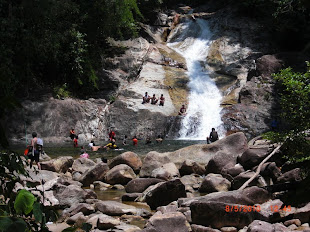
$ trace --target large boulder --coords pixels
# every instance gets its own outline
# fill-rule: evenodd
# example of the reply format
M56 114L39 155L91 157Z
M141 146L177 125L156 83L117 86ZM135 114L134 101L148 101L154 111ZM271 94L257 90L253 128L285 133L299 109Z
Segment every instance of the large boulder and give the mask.
M95 162L90 159L84 158L77 158L79 159L75 159L72 165L72 169L74 173L76 171L81 173L83 174L84 173L95 166L96 164Z
M53 159L49 161L41 162L41 169L43 170L47 170L59 173L66 173L68 170L72 165L74 160L73 157L69 156L64 156L60 157L56 158L58 159Z
M170 159L165 155L167 154L162 154L154 151L150 151L145 157L143 161L143 164L139 173L140 177L150 177L152 176L152 172L154 169L162 167L162 165L163 165L170 162Z
M144 191L145 197L145 202L149 205L151 209L155 209L159 206L163 206L168 204L173 201L177 200L177 199L182 197L186 197L186 193L184 184L179 180L181 179L174 179L176 180L166 181L168 182L159 183L154 186L149 187L149 188Z
M187 159L182 163L182 164L179 171L182 176L187 175L189 175L193 173L200 175L203 175L205 172L205 167L201 165L194 161Z
M152 178L137 178L128 182L125 188L125 189L127 193L141 193L149 187L149 186L154 185L160 182L164 182L163 181L162 179Z
M91 205L86 203L78 203L71 206L71 207L64 210L63 209L62 215L65 216L71 216L80 213L80 212L84 214L82 215L89 215L95 212L95 210L94 206Z
M212 157L208 163L205 168L206 169L206 173L210 173L221 174L225 172L225 170L234 167L237 163L237 154L233 154L225 153L220 151L213 157Z
M125 152L118 156L117 156L111 160L109 164L109 168L111 169L116 166L120 164L125 164L129 166L133 169L135 173L139 173L140 170L142 166L142 162L140 158L136 153L132 152Z
M199 192L203 192L208 193L214 192L227 191L230 189L231 185L230 181L229 181L221 176L223 175L217 174L208 174L204 179L199 189Z
M182 213L178 212L170 212L164 213L164 214L159 211L158 211L149 219L146 225L146 228L142 231L149 232L154 232L152 231L161 232L174 231L183 232L187 232L191 231L190 226L186 219L186 218Z
M192 219L192 223L206 226L210 226L218 229L227 226L233 226L238 228L242 228L246 226L256 219L260 219L259 208L253 208L255 204L261 204L269 200L270 196L266 190L256 187L250 187L240 191L218 192L211 193L205 196L186 200L179 200L179 205L182 207L190 206ZM245 210L244 206L248 206Z
M87 200L88 193L83 189L79 186L75 185L63 186L65 185L61 185L56 188L55 193L54 193L56 198L58 199L60 208L61 207L70 207L79 203L85 202L86 198Z
M103 163L99 163L95 166L84 173L82 175L79 179L79 180L83 185L84 186L88 186L94 182L95 181L100 181L104 180L105 175L109 169L107 164L102 162Z
M238 159L238 162L246 169L250 169L254 167L260 163L269 153L268 152L270 151L269 146L261 147L263 146L254 147L256 146L252 146L246 150Z
M28 171L29 177L28 177L21 175L20 177L21 181L24 181L32 184L32 186L41 185L52 180L57 181L60 175L60 174L51 171L45 170L38 170L36 171L32 169L28 168L25 169Z
M161 179L168 180L173 178L177 178L181 176L180 175L179 171L174 163L170 162L163 165L162 167L154 169L151 174L152 177Z
M126 184L133 179L137 177L136 176L132 168L125 164L120 164L114 167L106 173L105 177L105 181L109 184L120 184L124 185Z

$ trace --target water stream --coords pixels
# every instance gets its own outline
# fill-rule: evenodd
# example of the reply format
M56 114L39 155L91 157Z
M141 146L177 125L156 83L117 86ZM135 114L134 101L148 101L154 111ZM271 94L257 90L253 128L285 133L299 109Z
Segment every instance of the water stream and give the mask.
M183 56L186 60L188 70L189 84L188 84L190 91L188 100L187 113L182 120L181 128L179 134L180 134L179 139L200 140L204 140L209 134L212 128L216 128L220 137L223 137L225 133L222 123L220 113L221 109L220 104L222 96L214 81L209 77L209 71L205 69L204 64L207 56L212 34L206 21L202 19L198 19L194 21L192 20L181 24L175 29L176 31L169 40L168 46L170 47Z

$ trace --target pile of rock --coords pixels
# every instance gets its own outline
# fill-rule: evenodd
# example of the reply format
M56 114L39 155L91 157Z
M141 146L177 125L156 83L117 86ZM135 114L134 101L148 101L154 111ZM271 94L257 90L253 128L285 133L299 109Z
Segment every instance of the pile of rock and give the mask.
M151 152L147 154L142 162L139 156L132 152L126 152L105 163L98 159L94 161L83 158L62 157L41 163L42 169L37 176L30 170L31 178L23 178L24 183L31 181L37 187L28 189L44 200L44 205L62 208L61 226L74 225L79 228L85 222L91 224L94 231L197 231L240 231L255 232L309 230L310 210L310 203L298 208L286 205L266 188L267 185L286 183L295 183L301 181L300 168L288 170L278 156L269 162L265 163L258 176L251 182L250 186L242 190L237 190L240 186L253 176L258 164L273 150L273 145L260 139L247 142L244 133L236 133L212 144L203 144L187 147L174 152L164 153ZM98 200L94 190L105 191L113 187L118 189L124 188L126 192L122 197L122 201L126 202L131 201L142 202L143 207L137 207L115 201L108 201ZM26 188L25 185L19 184L15 189ZM139 220L141 228L136 226L133 222Z

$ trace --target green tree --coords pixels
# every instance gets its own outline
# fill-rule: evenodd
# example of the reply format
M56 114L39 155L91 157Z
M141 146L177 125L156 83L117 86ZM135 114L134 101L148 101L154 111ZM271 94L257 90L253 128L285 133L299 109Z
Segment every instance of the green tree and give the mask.
M282 70L278 73L273 75L278 82L279 88L281 112L281 131L277 132L268 132L266 136L276 142L284 142L284 143L281 149L288 158L293 161L300 161L310 158L310 141L307 139L310 135L310 93L310 65L307 61L307 71L304 73L299 73L293 72L291 68L289 68Z

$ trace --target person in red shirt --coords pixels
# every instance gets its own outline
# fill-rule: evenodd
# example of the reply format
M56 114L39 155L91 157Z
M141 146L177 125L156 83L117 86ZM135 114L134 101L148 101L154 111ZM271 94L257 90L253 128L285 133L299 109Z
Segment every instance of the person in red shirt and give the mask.
M109 136L109 140L112 141L113 139L116 140L116 137L115 139L116 135L115 133L111 128L108 135Z
M73 144L75 148L78 147L78 137L76 134L73 140Z
M135 135L132 140L133 141L133 145L136 146L138 145L138 140Z

